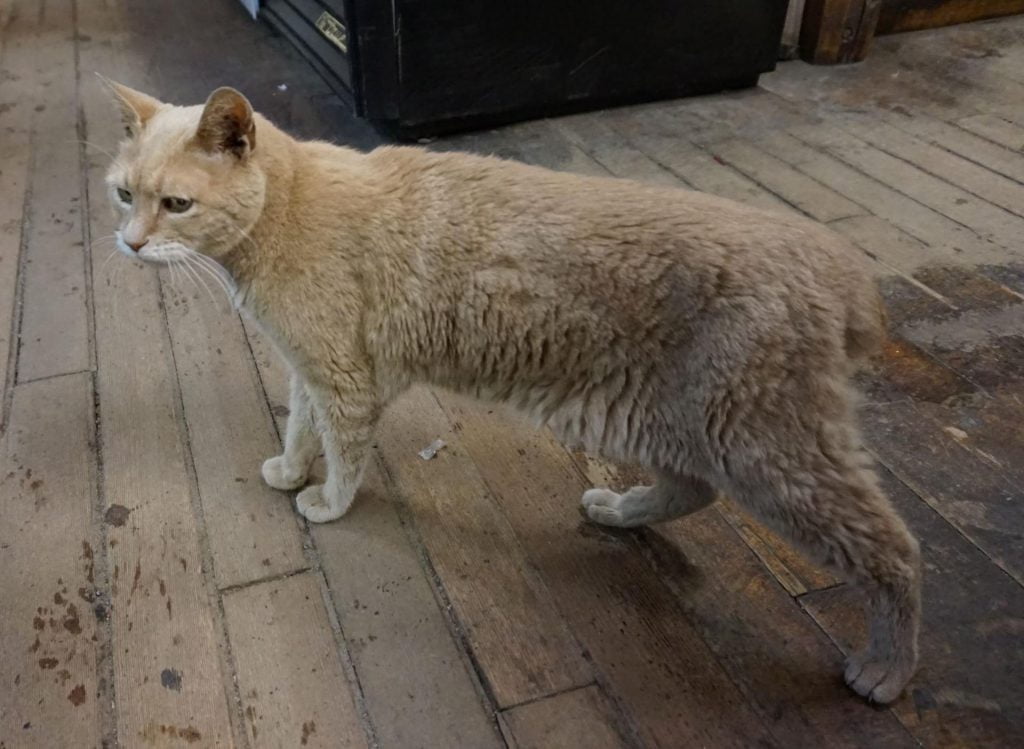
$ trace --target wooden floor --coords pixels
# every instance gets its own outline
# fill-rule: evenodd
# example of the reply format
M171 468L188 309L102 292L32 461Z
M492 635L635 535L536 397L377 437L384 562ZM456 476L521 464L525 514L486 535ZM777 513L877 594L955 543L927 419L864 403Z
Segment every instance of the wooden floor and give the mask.
M0 0L0 382L5 382L0 455L0 747L172 746L491 747L1024 747L1024 18L879 39L867 63L840 69L786 63L754 90L533 123L438 141L431 146L489 152L561 169L687 186L811 216L853 239L878 277L891 307L893 338L875 372L865 375L862 416L889 493L923 543L926 570L920 674L891 709L872 709L849 693L838 678L843 655L863 634L857 595L799 557L728 501L680 523L618 534L582 522L578 497L591 484L631 485L636 473L570 453L500 410L419 389L391 409L380 431L375 462L352 512L333 525L306 526L287 497L260 483L259 462L277 451L287 401L282 369L265 343L215 293L110 255L112 223L101 178L119 130L94 70L179 103L199 103L216 84L237 85L262 111L296 134L367 147L377 143L290 49L231 0ZM431 462L416 453L438 437L448 444Z

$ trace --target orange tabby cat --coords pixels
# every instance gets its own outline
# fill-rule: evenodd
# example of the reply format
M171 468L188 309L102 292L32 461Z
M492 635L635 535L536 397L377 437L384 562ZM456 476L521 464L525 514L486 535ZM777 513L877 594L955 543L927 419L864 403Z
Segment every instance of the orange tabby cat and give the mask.
M176 107L115 84L128 132L107 178L121 218L118 243L123 253L154 263L197 262L221 267L235 288L234 301L270 334L293 370L285 451L262 466L266 483L285 491L302 487L322 443L328 466L326 484L305 487L297 496L298 511L315 523L343 516L356 493L379 416L387 404L414 381L512 403L552 428L560 438L612 459L642 463L657 475L655 486L588 490L581 499L592 521L631 527L674 519L705 507L724 491L819 559L868 589L871 614L870 643L847 663L845 680L860 694L884 703L898 696L916 667L920 572L918 545L879 488L855 422L847 380L855 360L875 350L883 335L883 313L874 287L857 269L848 243L815 223L790 215L772 214L700 193L558 173L492 158L383 147L366 155L324 143L296 141L259 116L239 92L219 88L203 106Z

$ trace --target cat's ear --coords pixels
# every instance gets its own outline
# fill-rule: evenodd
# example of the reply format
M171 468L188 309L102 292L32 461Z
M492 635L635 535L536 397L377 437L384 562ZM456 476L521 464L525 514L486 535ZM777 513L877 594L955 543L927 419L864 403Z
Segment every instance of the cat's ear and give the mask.
M136 137L150 119L164 106L162 102L148 95L100 76L101 80L111 92L119 107L126 135L130 137Z
M214 91L209 97L205 105L195 139L199 146L210 153L223 152L230 153L241 159L246 157L255 147L255 120L253 110L247 99L236 90L228 87L223 87Z

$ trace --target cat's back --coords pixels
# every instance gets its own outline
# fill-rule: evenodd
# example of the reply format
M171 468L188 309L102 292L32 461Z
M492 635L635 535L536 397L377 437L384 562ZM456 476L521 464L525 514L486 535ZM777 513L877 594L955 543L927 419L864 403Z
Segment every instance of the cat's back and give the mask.
M566 173L500 158L455 152L436 152L414 147L385 147L372 152L369 158L390 174L390 180L403 183L408 205L416 205L473 236L505 240L537 253L556 248L561 253L596 253L613 266L619 257L655 256L664 262L697 268L727 264L732 273L750 272L752 284L765 281L765 274L792 281L797 277L831 286L871 286L871 280L863 272L864 255L845 239L819 223L790 212L761 209L707 193L616 178Z

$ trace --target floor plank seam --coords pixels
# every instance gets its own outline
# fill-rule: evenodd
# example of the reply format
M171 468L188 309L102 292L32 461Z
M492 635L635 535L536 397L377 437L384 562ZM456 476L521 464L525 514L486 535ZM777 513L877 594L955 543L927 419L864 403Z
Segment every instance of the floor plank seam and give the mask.
M1021 151L1015 151L1004 144L989 137L983 134L965 127L962 123L967 120L976 117L976 115L970 115L972 116L962 117L956 120L948 121L949 124L967 133L983 139L989 143L1004 149L1011 153L1015 153L1020 155ZM1010 125L1016 124L998 115L993 115Z
M86 146L88 140L86 123L81 93L81 35L79 30L78 7L79 0L72 0L71 5L72 15L75 91L76 135L78 139L79 165L79 178L78 213L82 246L84 294L87 323L87 348L89 355L89 369L95 371L96 367L97 353L95 338L95 304L93 290L91 231L88 210L88 175Z
M955 530L958 536L984 556L998 569L1020 587L1024 587L1024 578L1020 578L1013 572L1005 567L1003 562L993 556L990 552L968 536L959 523L953 521L945 515L931 493L920 489L917 484L873 449L869 447L868 451L879 465L890 474L901 484L918 497L926 507L939 516L944 522ZM1016 488L1016 483L1008 485Z
M695 190L696 188L684 178L684 176L663 161L655 154L646 152L642 146L632 139L627 131L616 124L612 122L611 126L613 130L620 134L627 143L642 153L654 163L677 179L683 185L688 189Z
M0 435L5 434L9 420L14 387L17 382L17 370L21 344L21 328L23 312L23 299L26 273L27 247L32 223L31 218L31 209L34 185L32 176L35 170L36 156L34 124L29 125L29 138L27 146L31 151L26 168L26 179L21 220L21 231L18 246L18 256L16 262L16 279L10 328L8 358L2 405L2 418L0 418Z
M118 708L113 650L114 639L112 583L109 550L109 536L105 519L107 505L98 365L98 341L95 334L96 318L92 269L91 216L91 197L89 191L89 171L84 143L87 139L85 114L81 101L81 76L79 38L78 0L72 0L72 19L75 79L76 133L78 137L79 193L78 206L83 255L87 326L87 344L90 365L89 374L92 414L91 433L94 461L93 535L98 540L94 553L97 581L94 587L93 609L96 616L98 637L96 659L101 740L103 747L119 746Z
M94 585L93 610L96 615L98 638L96 658L97 675L100 693L97 697L100 704L100 724L103 746L119 747L118 708L113 651L114 636L113 615L113 602L109 553L109 536L105 519L107 500L99 385L97 373L93 371L90 375L92 411L91 437L93 444L95 474L94 478L93 531L97 544L94 552L96 581Z
M713 141L703 145L693 144L704 152L717 163L737 174L749 180L767 193L777 198L801 215L823 223L780 192L768 186L754 175L735 164L726 157L720 156L715 150L715 144L729 140L738 140L756 147L756 143L743 138L734 138L730 137L721 141ZM861 208L865 212L843 216L831 220L838 221L857 217L874 215L868 209L859 203L846 198ZM837 194L841 193L825 186L828 189ZM816 182L812 176L804 175ZM770 154L767 155L784 163ZM786 164L788 167L796 169L792 165Z
M23 386L71 376L86 374L95 374L95 369L93 368L75 370L58 372L50 374L17 381L13 385L14 389Z
M504 713L519 708L578 691L587 689L595 686L600 687L599 682L595 679L586 683L575 685L540 695L512 704L502 707L497 712Z
M624 702L613 687L612 682L592 658L588 649L581 644L570 628L569 633L589 666L594 677L593 682L599 685L603 693L614 708L616 723L622 735L628 738L632 746L643 747L644 743L641 737L641 732ZM555 440L561 449L567 453L570 469L578 478L580 491L589 486L591 482L572 455L572 451L560 441ZM425 566L432 581L436 576L437 580L432 587L440 586L440 578L427 558ZM447 612L453 611L446 597L442 601L442 608ZM435 398L450 421L452 416L436 396ZM495 720L498 713L507 708L499 709L492 697ZM481 474L481 478L490 493L492 490L486 477ZM561 691L566 692L583 687L578 685ZM470 653L468 641L462 646ZM403 525L410 528L403 515ZM386 474L386 468L381 460L382 470ZM527 563L532 564L531 560L524 554ZM540 582L547 588L546 582L541 578ZM499 505L496 510L505 514ZM474 669L478 668L477 664L473 661ZM452 633L457 639L462 636ZM558 600L552 595L552 600ZM413 522L410 517L409 523Z
M221 593L216 584L216 573L192 448L191 433L187 418L183 392L173 342L173 335L168 314L163 278L156 274L156 302L171 365L171 377L175 415L189 487L192 512L196 523L197 537L202 568L206 572L201 576L213 614L213 624L220 661L223 693L227 705L232 734L241 746L249 748L250 744L243 716L243 705L238 678L238 668L233 655Z
M970 226L955 218L938 211L897 187L880 180L846 159L841 154L819 146L807 140L789 129L786 133L812 150L820 154L837 161L866 178L898 194L902 197L915 203L927 210L957 225L975 237L979 242L992 244L1013 255L1018 254L1011 248L1007 247L987 236L983 236ZM917 239L927 244L926 240L912 234ZM796 165L792 165L802 173L807 174ZM860 202L849 198L861 206Z
M259 585L278 582L309 572L315 572L320 569L312 564L287 571L253 579L243 582L216 588L222 596L229 595L236 592Z
M353 699L368 745L368 749L379 749L380 744L359 674L346 636L336 609L330 584L323 569L317 568L312 570L317 580L328 621L342 668L351 690Z
M1013 176L996 170L982 162L973 158L967 153L958 152L929 136L922 136L900 126L901 120L894 118L885 120L885 122L900 130L906 134L934 147L938 148L969 163L984 169L995 175L1002 177L1016 184L1024 186L1024 181ZM1021 154L1013 151L1000 144L987 141L989 143L1006 151L1008 155L1015 155L1020 156ZM958 128L962 132L981 138L976 134L962 128ZM954 127L956 123L946 123Z
M379 739L367 703L360 676L337 610L329 580L323 568L319 549L307 522L297 517L296 521L300 528L303 550L308 566L300 571L276 576L281 579L308 571L316 575L322 595L322 601L331 627L337 653L347 680L353 692L353 699L370 749L376 749L379 745ZM283 439L277 421L274 417L270 395L247 327L241 315L235 312L239 319L241 331L257 386L262 394L261 405L279 447L283 447ZM272 578L268 578L222 589L222 594L267 581Z
M497 722L498 704L491 686L481 665L474 654L469 637L444 586L443 581L433 564L412 514L396 485L392 474L385 460L378 454L375 458L389 494L395 500L394 504L404 531L426 577L447 627L486 711L493 729L501 736L500 727Z
M839 125L835 125L847 134L872 149L876 150L900 161L946 184L973 196L987 205L1004 213L1009 217L1020 220L1024 220L1024 214L1016 213L994 202L972 190L964 184L958 184L948 177L929 169L926 162L919 163L908 158L897 151L862 139L854 132ZM986 170L990 174L1020 184L1017 180L1008 177L962 157L958 154L937 144L922 139L911 133L905 133L910 137L925 145L929 145L945 150L952 155Z

